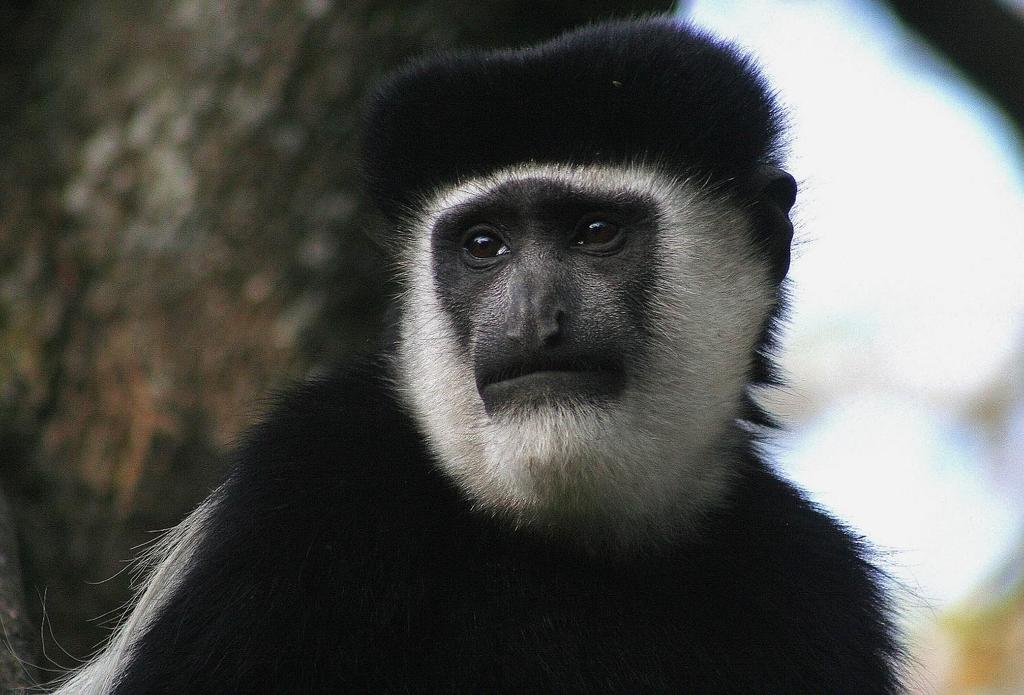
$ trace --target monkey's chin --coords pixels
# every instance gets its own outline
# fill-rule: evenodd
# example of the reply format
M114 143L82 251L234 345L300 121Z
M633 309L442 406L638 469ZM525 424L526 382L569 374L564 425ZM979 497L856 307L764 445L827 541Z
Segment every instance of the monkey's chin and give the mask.
M546 370L537 371L488 384L480 388L480 395L487 413L491 415L513 412L528 412L553 407L565 407L572 408L602 406L615 401L624 392L625 380L621 373L609 371L578 371Z

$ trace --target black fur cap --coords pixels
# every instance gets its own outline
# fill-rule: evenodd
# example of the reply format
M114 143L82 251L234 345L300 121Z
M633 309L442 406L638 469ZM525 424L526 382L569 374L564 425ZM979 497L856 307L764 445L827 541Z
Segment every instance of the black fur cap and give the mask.
M748 57L676 20L662 18L589 26L522 50L472 51L424 59L397 72L381 86L368 105L363 152L363 169L369 192L383 212L393 217L424 194L443 186L516 163L623 163L646 158L685 175L695 174L726 186L758 164L779 165L782 117L764 81Z

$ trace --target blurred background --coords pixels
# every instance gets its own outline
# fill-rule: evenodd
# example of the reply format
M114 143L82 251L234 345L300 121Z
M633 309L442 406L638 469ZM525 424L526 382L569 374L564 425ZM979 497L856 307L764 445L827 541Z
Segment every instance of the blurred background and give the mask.
M1023 693L1024 678L1024 3L1019 0L692 0L688 2L514 2L510 0L175 0L32 0L0 3L0 620L8 649L0 649L0 692L16 691L73 666L98 646L130 593L125 560L205 497L224 473L224 455L272 391L372 342L391 289L364 234L378 223L359 195L354 159L361 98L379 76L410 56L445 47L510 45L541 39L591 19L670 11L754 51L792 116L791 170L801 183L791 319L782 358L789 386L762 396L787 426L768 446L781 471L878 546L881 560L899 585L903 625L911 640L914 693Z

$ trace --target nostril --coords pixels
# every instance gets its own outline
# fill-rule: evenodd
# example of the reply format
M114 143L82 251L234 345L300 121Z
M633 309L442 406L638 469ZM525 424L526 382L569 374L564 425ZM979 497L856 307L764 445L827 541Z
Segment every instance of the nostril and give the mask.
M524 333L522 325L519 323L514 323L507 326L505 331L506 337L514 343L522 345L524 341Z
M544 346L551 346L557 344L560 340L562 336L565 317L565 313L560 309L543 324L544 325L538 326L538 336L540 344Z

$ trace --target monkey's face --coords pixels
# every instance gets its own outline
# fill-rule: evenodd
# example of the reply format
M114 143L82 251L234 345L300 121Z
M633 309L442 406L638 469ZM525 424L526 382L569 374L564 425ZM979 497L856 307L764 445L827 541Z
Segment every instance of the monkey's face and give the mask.
M650 335L648 293L652 285L652 250L656 211L652 202L634 194L607 195L579 190L564 182L541 177L510 180L486 193L452 205L439 216L433 228L432 265L437 295L471 364L479 396L488 415L497 417L549 408L607 405L623 395L631 366L642 362Z
M482 508L552 530L602 538L601 543L632 544L639 536L666 535L722 497L731 473L719 463L740 405L756 345L776 297L770 261L757 251L749 217L732 204L689 184L641 167L569 167L525 165L451 188L427 203L409 225L417 250L405 265L409 283L399 355L404 391L442 466Z

